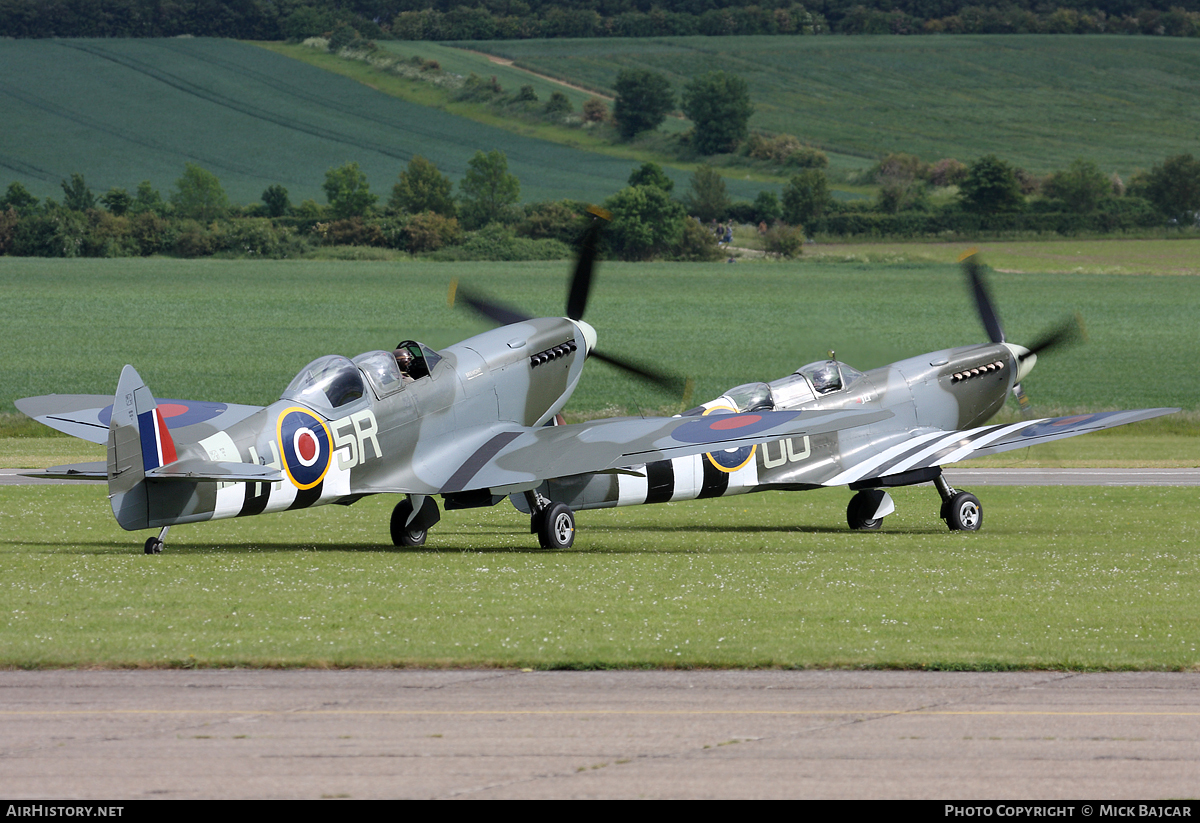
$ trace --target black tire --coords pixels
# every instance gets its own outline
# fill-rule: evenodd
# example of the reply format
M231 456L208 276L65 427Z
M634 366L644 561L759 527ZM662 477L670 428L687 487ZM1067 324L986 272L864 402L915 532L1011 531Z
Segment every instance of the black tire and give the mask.
M982 525L982 509L979 499L972 494L965 492L959 492L943 505L943 516L950 530L955 531L978 531Z
M144 544L144 553L149 555L162 553L163 541L156 537L149 537Z
M393 545L400 547L419 547L425 544L428 533L427 529L406 525L413 510L412 502L406 498L396 505L391 516L390 528Z
M539 542L542 548L560 550L570 548L573 544L575 533L575 517L570 507L562 503L554 503L536 516L537 522Z
M872 519L868 517L866 513L873 510L877 506L878 502L873 495L860 491L851 498L847 508L847 521L851 530L877 530L881 528L882 518Z

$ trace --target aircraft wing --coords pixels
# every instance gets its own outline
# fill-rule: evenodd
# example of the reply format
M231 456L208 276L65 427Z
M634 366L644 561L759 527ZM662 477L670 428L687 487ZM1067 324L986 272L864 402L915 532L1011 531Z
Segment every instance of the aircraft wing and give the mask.
M823 482L825 486L845 485L872 478L889 476L909 471L943 465L1084 434L1178 412L1177 408L1157 408L1140 410L1104 412L1092 414L1032 420L1009 424L987 426L961 431L934 430L925 432L846 468L842 472Z
M110 395L47 395L16 400L15 405L22 413L54 429L91 442L103 444L107 441L114 397ZM158 399L156 403L169 429L173 430L204 423L216 429L223 429L261 410L262 407L201 401Z
M108 479L106 461L84 463L58 466L41 470L32 470L21 472L21 476L43 479L89 480L99 480L104 481Z
M817 434L866 425L893 416L890 411L866 410L797 411L793 410L667 418L618 418L552 427L498 430L471 441L470 451L459 451L460 456L446 466L438 491L443 494L476 489L497 489L525 485L531 487L546 479L627 467L670 458L731 448L804 434Z

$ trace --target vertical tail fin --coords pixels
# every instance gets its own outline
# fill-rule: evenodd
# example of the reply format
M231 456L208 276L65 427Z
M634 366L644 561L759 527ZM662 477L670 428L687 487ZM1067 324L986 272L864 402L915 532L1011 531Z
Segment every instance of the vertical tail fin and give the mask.
M177 460L176 447L151 392L131 365L126 365L122 371L115 395L108 437L108 460L109 494L114 514L122 527L128 530L147 528L149 519L147 490L145 482L146 472Z

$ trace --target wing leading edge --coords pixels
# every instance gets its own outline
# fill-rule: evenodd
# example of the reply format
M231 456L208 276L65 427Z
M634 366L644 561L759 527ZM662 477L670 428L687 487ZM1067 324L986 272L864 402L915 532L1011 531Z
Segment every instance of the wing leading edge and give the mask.
M1017 423L987 426L961 431L936 431L926 432L857 463L822 483L826 486L846 485L867 479L898 474L909 471L954 463L963 460L1031 446L1175 413L1178 408L1158 408L1128 411L1118 411L1024 421Z

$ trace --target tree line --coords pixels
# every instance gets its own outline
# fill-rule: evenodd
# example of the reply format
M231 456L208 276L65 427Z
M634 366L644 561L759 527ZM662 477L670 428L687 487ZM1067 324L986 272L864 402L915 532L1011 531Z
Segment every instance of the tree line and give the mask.
M833 200L822 170L807 170L793 177L784 190L781 207L783 220L803 224L809 233L832 236L961 237L1023 233L1071 235L1083 233L1112 234L1158 228L1194 228L1200 225L1200 161L1187 154L1173 156L1145 171L1138 171L1125 182L1117 174L1106 174L1093 162L1079 158L1067 168L1040 177L1011 165L995 155L984 155L968 165L949 158L928 165L912 155L889 154L868 172L868 179L878 187L876 197L850 201Z
M323 247L379 248L407 252L444 260L527 260L568 258L590 218L587 203L565 200L520 205L520 181L508 171L503 151L476 152L457 188L431 161L416 155L399 175L385 204L355 162L327 170L322 187L328 201L322 204L310 199L294 205L286 188L276 183L265 188L259 203L232 205L215 174L190 162L165 196L147 180L131 191L117 186L97 196L79 172L61 182L62 199L35 197L19 182L10 183L0 201L0 255L49 257L204 256L289 258L313 254ZM716 240L687 217L683 204L669 199L669 187L631 185L602 204L613 215L607 238L608 254L621 259L711 260L721 256Z
M520 205L520 181L508 171L506 155L496 151L475 153L457 189L433 162L417 155L400 173L387 202L382 204L356 162L327 170L323 186L328 201L293 204L283 185L268 185L257 204L232 205L215 175L189 162L166 197L145 180L132 192L116 186L97 196L78 172L61 182L63 199L36 198L19 181L10 184L0 201L0 255L54 257L180 256L299 257L328 246L392 249L447 260L526 260L567 258L591 217L586 203L564 200ZM1124 182L1085 159L1039 179L989 154L968 165L947 159L929 165L910 155L892 154L870 171L879 193L873 198L849 202L833 199L823 168L802 169L784 186L781 197L766 189L752 201L731 201L720 173L704 164L693 173L688 191L676 197L673 181L653 162L634 167L626 186L601 204L611 217L605 236L608 255L624 260L717 260L725 254L714 231L719 221L756 224L766 250L786 257L800 253L804 235L961 236L1013 233L1111 233L1165 226L1196 227L1200 218L1200 161L1187 154L1173 156ZM933 199L937 191L951 192L940 204Z
M296 40L327 35L340 24L350 24L367 39L474 40L573 37L619 37L857 34L895 34L1118 33L1163 36L1200 36L1200 0L1013 0L992 6L963 0L768 0L459 0L91 0L0 0L0 36L24 38L73 37L169 37L185 35L264 40Z

